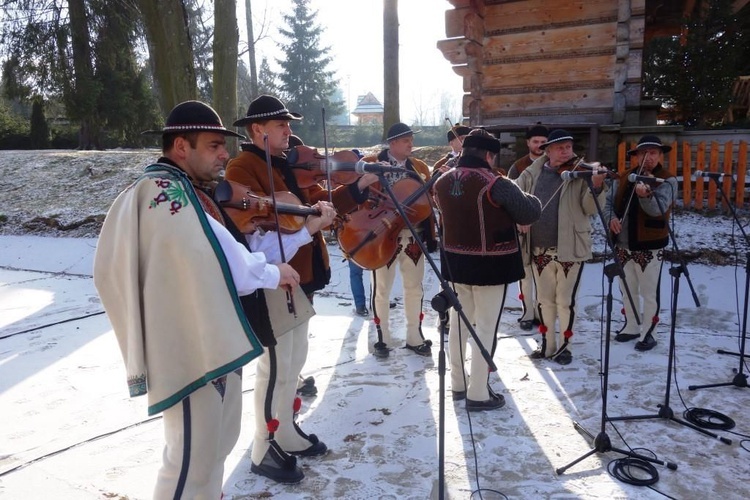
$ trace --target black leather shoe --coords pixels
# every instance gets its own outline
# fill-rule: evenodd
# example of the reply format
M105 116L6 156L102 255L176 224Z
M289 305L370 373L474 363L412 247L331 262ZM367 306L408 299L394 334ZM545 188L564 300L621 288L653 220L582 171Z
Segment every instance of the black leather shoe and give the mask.
M374 345L373 351L373 355L377 358L383 359L389 357L390 351L385 343L379 342Z
M318 390L315 385L315 381L313 376L309 376L304 379L302 386L298 387L296 391L298 395L305 397L312 397L318 394Z
M503 407L505 404L505 398L501 395L491 395L490 399L483 401L476 401L468 399L466 401L466 409L469 411L484 411L497 409Z
M519 322L519 325L521 329L525 331L529 331L532 330L533 326L533 320L524 320Z
M409 350L421 356L431 356L431 349L430 345L425 342L417 346L413 346L406 344L405 349Z
M311 446L303 450L297 451L289 451L288 453L295 456L306 457L311 457L320 456L326 454L328 450L327 446L323 442L319 440L315 434L309 434L308 438L312 444Z
M530 358L536 360L545 358L545 356L543 352L540 348L538 348L531 353L529 355Z
M635 350L640 351L647 351L653 349L657 344L657 342L649 332L644 339L645 340L640 341L635 344Z
M356 307L355 312L358 316L364 317L368 317L369 313L368 309L364 306L359 306L361 307Z
M615 341L620 342L627 342L638 338L641 336L638 334L618 333L614 338Z
M260 465L251 464L251 472L268 478L279 483L292 484L300 482L304 477L304 473L296 464L296 458L292 456L281 456L272 446L266 453Z
M572 361L572 354L569 350L565 350L558 354L554 359L557 363L563 365L567 365L571 363Z
M451 391L453 400L456 401L464 400L466 397L466 391Z

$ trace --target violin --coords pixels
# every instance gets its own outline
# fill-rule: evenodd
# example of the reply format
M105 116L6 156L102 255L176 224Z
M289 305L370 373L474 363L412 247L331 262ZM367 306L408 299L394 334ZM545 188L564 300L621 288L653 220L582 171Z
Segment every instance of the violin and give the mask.
M585 163L582 158L584 157L574 156L558 167L558 172L561 173L565 171L588 170L606 174L610 178L617 178L618 174L610 170L605 166L599 163Z
M249 234L260 228L267 230L277 230L282 233L289 234L299 231L305 225L307 215L320 215L320 211L315 208L303 205L299 199L290 192L275 192L276 206L279 216L277 225L274 210L274 204L271 197L257 195L243 185L234 181L222 180L216 186L214 190L214 198L217 203L222 206L240 231L245 234Z
M363 207L356 211L343 217L336 232L337 240L344 254L362 268L372 270L385 266L393 257L398 249L398 235L407 226L388 194L375 192L375 196ZM407 177L396 182L392 187L393 195L403 207L405 215L411 224L415 225L428 218L433 212L428 196L430 188L439 175L435 175L426 183ZM371 193L375 191L371 185Z
M347 185L358 181L360 175L352 170L359 158L352 150L344 150L338 151L327 157L319 153L316 148L304 145L299 145L290 149L287 153L287 161L291 167L300 188L309 188L328 178L329 168L332 184ZM352 167L347 171L335 170L335 166Z

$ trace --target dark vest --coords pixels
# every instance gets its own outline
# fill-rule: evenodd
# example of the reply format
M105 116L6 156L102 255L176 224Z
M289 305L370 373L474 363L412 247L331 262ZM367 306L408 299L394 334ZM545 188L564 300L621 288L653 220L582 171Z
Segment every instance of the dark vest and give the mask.
M668 226L671 207L663 207L666 214L653 217L642 210L633 192L635 184L628 181L628 176L632 173L637 173L638 166L629 169L620 176L617 192L615 198L614 210L618 218L622 220L628 216L628 250L650 250L664 248L669 242ZM673 177L660 163L651 172L655 177L665 179ZM624 214L625 206L632 195L633 199L628 210L628 214Z
M486 286L511 283L520 280L524 275L515 222L503 207L495 204L490 197L490 190L497 177L486 162L474 157L462 156L457 167L443 175L435 184L434 188L440 211L444 252L441 256L442 274L450 281L470 285Z

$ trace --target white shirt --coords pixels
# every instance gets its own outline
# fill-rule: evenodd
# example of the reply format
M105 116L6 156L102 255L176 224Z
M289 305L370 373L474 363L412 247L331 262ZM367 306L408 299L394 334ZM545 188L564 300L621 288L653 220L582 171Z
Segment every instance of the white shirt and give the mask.
M268 231L262 234L258 231L246 237L252 251L251 253L240 243L236 241L229 231L212 217L207 216L209 223L226 257L235 286L239 295L247 295L260 288L274 289L278 287L280 279L280 269L274 264L281 262L277 233ZM310 242L312 238L305 226L299 231L292 234L282 234L282 242L286 259L291 259L296 253L300 247Z

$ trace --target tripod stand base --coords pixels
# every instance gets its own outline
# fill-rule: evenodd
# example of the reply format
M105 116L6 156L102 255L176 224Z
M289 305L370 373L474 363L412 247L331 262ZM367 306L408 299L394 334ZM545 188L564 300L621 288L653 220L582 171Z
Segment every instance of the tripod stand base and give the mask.
M593 439L593 449L563 467L556 469L556 474L561 475L569 468L596 453L603 453L611 451L633 458L639 459L660 465L666 465L669 470L677 470L677 465L673 463L660 460L635 453L630 451L612 447L610 438L605 431L600 432L596 437L581 426L578 422L573 422L575 429Z
M689 390L693 390L705 388L720 387L733 386L741 388L746 388L750 387L748 384L748 376L743 373L738 373L731 382L703 385L692 385L688 387Z

